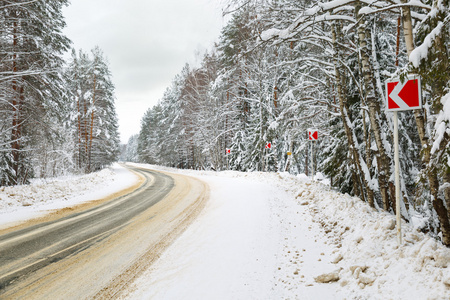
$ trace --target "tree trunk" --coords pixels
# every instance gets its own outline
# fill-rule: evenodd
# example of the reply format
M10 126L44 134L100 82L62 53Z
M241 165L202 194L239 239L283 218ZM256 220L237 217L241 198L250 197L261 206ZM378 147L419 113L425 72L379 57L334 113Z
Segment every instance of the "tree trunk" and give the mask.
M339 30L338 26L334 25L332 32L333 43L335 55L335 75L337 86L337 90L339 101L340 110L341 116L346 134L348 142L349 150L351 154L353 162L355 166L355 172L357 172L354 177L358 178L358 180L361 190L360 196L364 202L364 195L362 187L365 186L366 190L368 191L372 189L366 175L362 170L361 163L365 163L361 158L358 151L358 148L355 143L356 143L350 122L346 107L346 101L343 89L343 82L344 78L341 76L340 69L340 64L338 58L337 39L339 35ZM364 179L360 179L361 176L364 176ZM370 193L373 195L373 189Z
M19 91L17 79L13 79L12 83L12 87L13 93L11 102L13 119L12 122L11 137L12 159L12 168L14 172L13 176L14 184L18 184L19 178L19 164L20 156L19 152L20 148L19 142L20 138L19 122L19 118L20 110L18 98L19 98ZM14 21L13 26L13 45L12 64L13 74L16 74L18 70L17 65L17 39L18 41L17 32L18 23Z
M442 187L444 195L445 200L446 202L448 219L450 220L450 168L447 168L447 169L444 175L444 184Z
M366 118L365 110L363 108L362 112L363 120L363 124L364 136L366 147L366 156L367 166L369 170L372 168L371 161L370 140L370 135L367 129L365 118ZM368 191L368 202L371 207L375 207L374 202L374 194L373 192L370 188Z
M81 169L82 163L82 149L81 130L81 120L80 101L80 97L78 97L77 100L77 106L78 118L77 116L78 124L78 130L77 134L78 140L78 162L77 164L79 169Z
M90 130L89 139L88 166L88 172L89 172L93 171L91 169L92 149L93 134L94 122L94 115L96 100L96 76L94 73L93 90L93 103L92 105L93 107L91 111L91 117Z
M83 160L84 168L85 168L84 172L88 172L87 166L88 148L89 135L88 134L88 106L87 101L86 99L82 99L84 100L84 121L83 136L84 142L83 140L84 146L84 155Z
M430 160L430 148L428 144L428 139L425 128L425 118L421 109L414 110L414 114L417 126L419 136L421 141L423 153L422 157L425 164L428 164ZM408 57L409 57L414 49L414 45L412 27L412 22L410 8L409 6L402 7L402 12L403 30ZM407 0L400 0L403 4L407 4Z
M433 206L438 216L440 224L440 228L442 233L442 241L444 245L450 246L450 227L449 216L448 211L440 197L439 188L439 182L437 176L437 170L433 166L429 173L429 178L430 188L433 200Z
M368 111L371 127L378 150L376 154L377 158L378 178L378 182L382 198L383 208L388 211L391 206L395 211L395 205L391 205L392 201L389 196L388 187L390 176L390 168L391 162L390 158L387 154L385 149L381 132L381 127L379 123L380 117L380 105L376 98L375 89L373 84L374 80L373 72L367 47L367 39L371 39L367 36L364 22L360 22L357 30L358 34L358 39L360 51L360 61L362 73L364 80L364 94L362 96L368 107ZM355 7L355 12L359 20L360 18L359 11L361 7L361 3L358 1ZM366 146L370 148L370 144Z
M306 147L305 163L305 175L308 176L309 176L309 144L307 148ZM306 137L308 140L308 134L306 131L305 135L306 133Z

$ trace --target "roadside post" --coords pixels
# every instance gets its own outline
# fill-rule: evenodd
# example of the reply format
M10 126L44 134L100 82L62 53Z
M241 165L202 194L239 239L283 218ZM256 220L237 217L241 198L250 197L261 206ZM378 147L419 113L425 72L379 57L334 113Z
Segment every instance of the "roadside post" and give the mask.
M265 146L265 170L268 171L268 150L266 149L271 149L272 145L271 142L267 142Z
M308 140L312 142L311 145L311 158L312 176L312 181L314 181L314 145L316 140L317 142L318 138L318 130L316 129L309 129L308 132Z
M399 157L398 124L398 111L405 111L417 109L422 109L421 77L417 75L408 75L406 79L402 82L399 78L386 81L386 111L393 112L394 130L394 152L395 174L395 185L396 207L396 216L397 238L400 246L402 243L401 225L400 202L400 179L399 172L400 174Z
M289 172L289 169L292 163L292 153L291 151L287 151L286 153L288 157L287 164L286 162L285 168L285 172Z
M227 170L231 169L229 167L229 160L228 156L231 154L231 150L230 148L226 148L226 154Z

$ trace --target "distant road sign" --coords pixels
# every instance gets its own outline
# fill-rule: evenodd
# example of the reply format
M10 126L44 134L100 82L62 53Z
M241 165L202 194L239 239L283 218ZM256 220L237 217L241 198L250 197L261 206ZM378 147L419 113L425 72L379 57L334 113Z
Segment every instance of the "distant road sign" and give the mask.
M266 149L271 149L271 144L269 141L265 146Z
M386 81L386 87L387 111L403 111L417 109L422 108L421 80L420 76L414 75L409 75L406 81L402 83L399 79L390 80Z
M318 130L314 129L310 129L308 132L309 141L310 140L318 140Z

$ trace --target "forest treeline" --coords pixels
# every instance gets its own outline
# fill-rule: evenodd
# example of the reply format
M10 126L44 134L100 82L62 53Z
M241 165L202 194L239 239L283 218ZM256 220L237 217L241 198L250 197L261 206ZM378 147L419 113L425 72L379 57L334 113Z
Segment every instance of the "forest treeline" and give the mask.
M130 160L183 168L222 170L308 172L310 154L307 133L308 128L318 128L320 137L315 150L318 169L332 180L332 185L341 191L357 196L379 210L395 213L395 198L393 152L393 115L385 111L385 80L404 77L409 74L419 74L422 78L424 109L399 113L402 215L408 221L422 220L417 226L441 239L445 245L450 245L450 137L449 0L426 0L409 2L405 0L369 1L338 0L332 1L284 0L229 1L229 22L223 29L216 47L204 55L201 64L195 67L185 66L157 104L144 114L140 134L130 138L126 159ZM271 150L264 147L269 141L272 145Z
M119 143L116 112L114 106L114 88L106 59L101 50L97 47L88 53L72 50L72 57L66 61L62 56L70 50L71 41L61 33L65 25L62 8L70 2L66 0L41 0L33 1L18 0L0 2L0 186L22 184L35 177L49 177L98 170L116 160L118 155Z

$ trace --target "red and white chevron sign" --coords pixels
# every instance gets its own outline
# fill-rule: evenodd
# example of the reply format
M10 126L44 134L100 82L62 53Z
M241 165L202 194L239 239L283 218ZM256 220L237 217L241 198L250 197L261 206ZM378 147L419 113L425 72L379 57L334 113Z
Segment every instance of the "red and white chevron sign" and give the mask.
M386 81L386 88L387 96L386 94L387 104L387 111L401 111L417 109L422 108L421 80L419 76L415 75L410 75L406 81L402 83L399 79L390 80Z
M311 129L309 130L308 131L308 136L309 140L318 140L318 130L316 129Z

